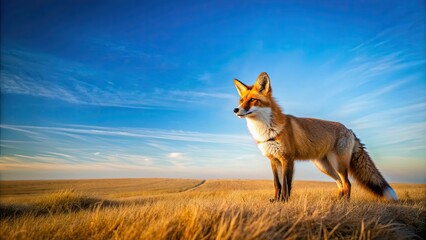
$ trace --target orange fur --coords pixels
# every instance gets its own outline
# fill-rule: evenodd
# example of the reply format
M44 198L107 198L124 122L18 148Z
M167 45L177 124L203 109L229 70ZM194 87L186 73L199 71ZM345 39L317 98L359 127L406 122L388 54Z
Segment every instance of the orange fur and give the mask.
M263 154L270 159L274 180L275 192L274 201L285 201L289 199L291 191L294 164L294 160L312 160L320 170L334 179L338 186L340 197L350 198L351 184L348 177L349 172L367 189L377 195L393 200L397 199L396 195L377 169L371 159L362 146L363 146L353 132L340 123L311 118L300 118L284 114L272 95L269 76L265 73L261 73L253 86L247 86L238 80L233 80L240 97L239 107L233 110L238 117L245 118L249 129Z

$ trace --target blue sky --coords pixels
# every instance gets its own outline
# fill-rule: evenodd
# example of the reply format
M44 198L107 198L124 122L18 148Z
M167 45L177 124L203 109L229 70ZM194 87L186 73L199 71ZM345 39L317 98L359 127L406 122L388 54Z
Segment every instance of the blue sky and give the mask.
M269 73L275 97L287 114L339 121L355 131L365 144L382 173L392 182L426 182L426 143L425 8L424 1L347 1L282 1L240 1L32 1L8 0L1 2L1 179L109 178L122 177L247 178L272 178L268 160L262 156L248 132L245 121L234 116L232 110L237 105L238 96L233 84L234 77L251 85L261 71ZM332 180L319 172L309 161L296 164L296 179Z

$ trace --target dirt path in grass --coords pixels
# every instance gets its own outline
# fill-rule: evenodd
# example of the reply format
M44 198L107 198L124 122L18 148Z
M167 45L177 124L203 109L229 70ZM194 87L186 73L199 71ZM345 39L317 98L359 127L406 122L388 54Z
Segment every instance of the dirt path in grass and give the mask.
M205 182L206 184L206 180L202 180L201 182L197 184L192 187L186 189L180 192L188 192L196 189L203 185Z

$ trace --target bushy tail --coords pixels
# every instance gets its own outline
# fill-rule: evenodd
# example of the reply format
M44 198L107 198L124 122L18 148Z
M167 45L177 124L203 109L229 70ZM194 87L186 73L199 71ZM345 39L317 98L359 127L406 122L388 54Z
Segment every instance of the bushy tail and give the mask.
M364 145L360 141L354 134L355 140L355 144L350 164L349 172L358 183L364 188L381 197L385 197L386 199L395 201L398 200L397 195L384 178L376 167L368 153L365 149Z

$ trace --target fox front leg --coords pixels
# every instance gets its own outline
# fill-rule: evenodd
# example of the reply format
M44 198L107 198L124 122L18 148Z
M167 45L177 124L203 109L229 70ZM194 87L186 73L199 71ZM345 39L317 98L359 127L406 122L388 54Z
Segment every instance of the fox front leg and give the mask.
M281 163L279 160L271 156L272 157L269 157L273 174L274 186L274 190L275 190L273 199L270 199L271 202L277 202L281 198L282 190L282 186L280 182L280 174L282 170Z
M279 200L284 202L289 200L290 194L291 194L292 182L294 166L294 161L292 160L287 159L283 159L281 160L282 168L282 192L281 197Z

